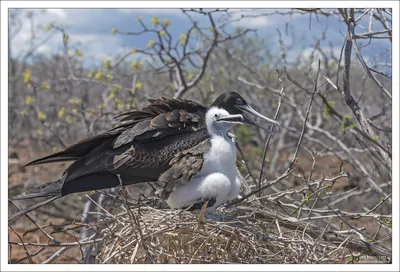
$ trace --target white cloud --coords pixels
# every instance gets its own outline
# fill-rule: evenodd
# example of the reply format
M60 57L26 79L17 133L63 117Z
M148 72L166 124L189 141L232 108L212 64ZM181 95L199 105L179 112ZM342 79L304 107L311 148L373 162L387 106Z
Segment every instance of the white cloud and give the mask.
M74 20L68 17L67 11L63 9L21 9L16 11L17 16L15 20L20 22L20 28L18 33L11 42L12 50L14 56L22 52L26 52L30 49L32 37L36 38L35 45L45 37L51 33L43 30L51 23L55 23L58 25L66 26L70 22L74 22ZM59 43L60 39L59 35L55 35L49 39L46 44L41 45L36 49L40 53L48 53L55 49L53 45ZM32 27L30 22L27 18L28 14L32 14L32 19L34 26L34 31L32 34ZM11 33L17 28L11 28Z
M263 13L266 13L266 10L258 9L245 10L243 9L239 10L237 9L233 9L235 10L230 10L228 15L229 19L233 21L232 25L248 28L253 28L264 27L270 24L270 21L267 16L263 15Z
M47 44L44 44L42 45L37 48L37 52L43 54L47 54L52 52L53 50L54 49Z
M94 33L90 34L70 34L71 43L75 45L87 56L91 57L95 60L101 61L104 60L112 60L118 54L127 52L132 49L127 49L127 47L122 44L121 36L117 35L115 36L111 34L97 34Z
M269 21L267 17L263 16L262 17L258 17L250 18L252 17L244 18L238 22L238 25L249 27L263 27L268 25L269 23Z
M92 34L71 34L70 37L72 38L74 42L78 42L86 44L94 42L99 42L101 39L106 38L113 37L110 35L94 34L94 33Z
M19 11L18 19L21 23L21 28L16 36L11 42L12 47L11 51L14 57L21 56L30 50L31 46L32 37L36 38L34 45L53 32L45 32L44 30L50 23L54 23L59 26L65 27L70 36L70 41L71 47L78 45L81 50L85 50L86 55L100 56L100 53L106 52L108 58L111 55L110 48L117 48L121 46L121 41L120 37L111 35L111 30L109 34L98 34L93 32L88 34L75 34L72 27L77 24L85 18L89 18L91 10L80 10L79 12L76 10L56 9L34 10L24 9ZM62 38L60 33L55 32L47 41L36 49L36 52L43 54L50 54L59 50L62 46ZM28 12L33 12L34 28L34 36L32 33L30 21L26 19ZM41 26L41 28L36 28L37 26ZM12 33L13 29L9 32Z
M64 19L67 17L67 14L65 10L63 9L46 9L46 10L49 14L54 15L57 17Z
M321 60L321 64L325 60L323 55L318 51L313 48L315 47L308 47L301 51L300 50L296 50L289 52L287 59L290 61L293 61L298 58L301 63L306 63L310 64L313 69L317 69L319 60ZM332 47L334 48L326 47L321 47L321 49L327 57L328 58L328 62L329 64L336 63L332 57L332 55L336 58L338 59L340 55L341 51L341 47L339 46L337 47Z
M125 14L136 13L139 15L142 14L161 15L181 16L185 16L184 15L181 9L151 9L147 8L139 9L135 9L129 8L131 9L125 8L127 9L118 9L118 11Z

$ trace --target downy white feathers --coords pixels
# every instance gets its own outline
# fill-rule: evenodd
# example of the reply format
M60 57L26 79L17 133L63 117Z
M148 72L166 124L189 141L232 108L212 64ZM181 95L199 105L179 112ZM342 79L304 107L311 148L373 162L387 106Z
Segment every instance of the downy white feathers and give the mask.
M237 197L239 194L241 184L239 178L237 178L236 159L236 148L232 138L228 137L228 130L236 124L240 123L236 121L220 121L220 118L232 116L226 110L214 107L209 109L206 115L206 123L208 131L211 137L211 148L204 156L204 162L201 171L196 174L190 183L181 186L171 193L167 201L168 205L172 208L177 208L191 205L194 201L199 199L216 198L216 202L213 206L208 208L208 211L213 211L222 204Z

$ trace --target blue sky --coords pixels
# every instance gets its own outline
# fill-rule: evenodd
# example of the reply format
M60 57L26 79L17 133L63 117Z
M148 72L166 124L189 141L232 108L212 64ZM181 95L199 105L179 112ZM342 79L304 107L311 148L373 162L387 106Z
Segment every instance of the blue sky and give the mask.
M64 27L69 33L72 47L80 49L84 54L95 62L107 59L112 59L118 54L130 51L134 48L145 48L148 41L152 39L151 35L132 36L112 35L112 29L115 28L121 31L137 31L142 29L136 20L139 16L143 16L143 22L151 26L151 17L156 16L161 20L169 19L171 23L169 29L173 36L177 38L191 26L187 17L178 9L49 9L43 13L38 10L29 10L25 9L20 11L23 15L30 11L37 12L36 23L44 27L53 22ZM296 36L295 46L289 54L289 58L295 57L303 47L306 53L311 52L316 38L320 38L323 30L327 28L327 38L321 44L322 48L332 45L338 57L346 31L343 23L333 16L328 17L311 15L311 23L309 15L273 15L268 17L246 18L232 24L230 28L232 31L237 27L258 29L258 35L265 40L269 47L274 51L279 52L279 46L277 28L281 31L287 44L291 43L290 35L285 38L285 23L289 21L290 29ZM25 19L24 24L20 33L13 42L13 56L27 48L30 28ZM362 47L362 51L365 56L370 57L390 49L390 43L385 40L372 41L367 47ZM49 42L39 47L39 52L46 53L56 52L62 45L60 34L55 34ZM251 16L256 14L273 12L273 9L260 9L256 10L230 10L228 15L232 18L239 18L242 14ZM357 32L367 32L368 19L361 21ZM195 18L202 25L208 27L207 18L198 14ZM372 26L374 30L382 29L376 24ZM365 44L370 41L359 41ZM37 36L47 34L42 32Z

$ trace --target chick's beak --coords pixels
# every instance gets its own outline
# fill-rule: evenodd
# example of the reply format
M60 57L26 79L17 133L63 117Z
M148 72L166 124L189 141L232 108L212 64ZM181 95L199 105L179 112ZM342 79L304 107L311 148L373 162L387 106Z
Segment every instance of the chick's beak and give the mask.
M228 122L226 123L242 124L244 120L243 116L240 114L236 114L232 115L229 115L220 117L217 121Z

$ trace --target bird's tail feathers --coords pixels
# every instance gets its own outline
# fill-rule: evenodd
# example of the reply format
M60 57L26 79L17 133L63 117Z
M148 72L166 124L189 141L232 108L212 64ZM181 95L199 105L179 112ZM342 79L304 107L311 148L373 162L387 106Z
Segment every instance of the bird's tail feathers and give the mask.
M9 199L14 200L20 200L37 198L42 197L48 198L60 195L61 196L62 181L61 180L57 180L57 181L47 183L36 187L29 190L29 191L11 198Z
M24 214L36 209L61 197L62 195L61 189L62 187L62 180L56 180L58 181L51 182L34 188L25 193L18 195L14 197L10 198L10 200L23 200L37 198L46 198L45 200L36 204L22 209L15 213L9 217L9 222L13 221Z

